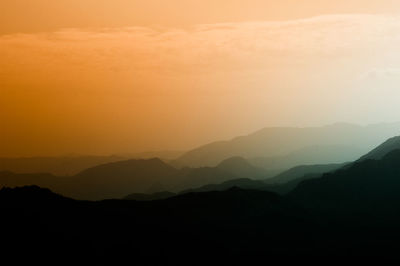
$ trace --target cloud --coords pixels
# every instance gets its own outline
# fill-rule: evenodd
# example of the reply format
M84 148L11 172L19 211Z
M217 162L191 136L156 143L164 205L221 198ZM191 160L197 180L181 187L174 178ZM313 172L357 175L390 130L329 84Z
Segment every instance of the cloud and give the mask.
M84 57L83 61L88 63L93 62L92 66L97 66L98 62L108 58L112 61L117 58L122 67L137 68L145 68L197 65L202 66L224 60L258 61L260 57L284 54L323 54L328 55L357 50L363 50L380 45L397 45L400 41L400 19L395 17L372 15L331 15L306 19L282 22L261 22L227 23L199 25L189 30L173 29L156 29L140 27L89 29L66 29L51 33L23 34L8 35L0 37L0 53L9 57L27 53L48 58L61 56L72 61L79 57Z
M354 15L329 15L297 20L277 22L266 21L234 23L204 24L188 29L136 27L84 29L70 28L53 32L30 34L13 34L0 37L0 74L3 85L24 82L21 86L43 83L60 84L68 84L72 87L84 86L73 82L84 84L87 87L111 86L123 80L134 83L136 87L155 87L164 85L177 86L174 82L185 81L187 87L189 76L195 81L197 76L222 75L233 75L240 76L250 72L262 75L277 76L276 72L300 71L310 64L329 65L351 61L356 62L363 62L368 58L372 61L379 61L382 56L393 57L400 44L400 17L392 16L352 14Z

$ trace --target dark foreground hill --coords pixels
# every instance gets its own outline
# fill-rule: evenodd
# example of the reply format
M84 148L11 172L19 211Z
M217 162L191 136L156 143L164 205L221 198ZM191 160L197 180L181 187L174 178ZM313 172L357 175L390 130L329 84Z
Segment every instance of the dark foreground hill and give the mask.
M115 265L123 262L138 265L198 264L202 263L215 264L222 262L228 263L236 259L265 258L286 254L288 248L299 254L304 247L303 239L310 239L310 225L307 221L307 215L299 208L292 205L276 194L267 192L234 188L223 192L191 193L160 201L142 202L119 200L92 202L71 200L37 187L26 187L13 189L3 188L0 192L0 210L2 217L0 224L3 229L1 242L7 244L1 251L14 258L14 262L23 259L45 261L51 258L53 263L59 264L65 262ZM315 243L310 241L306 244L313 248Z
M211 183L203 186L191 188L180 192L182 193L193 192L222 191L223 191L233 187L239 187L245 189L252 189L265 191L269 191L284 195L291 191L300 183L305 180L317 178L321 177L325 173L339 169L345 166L347 164L329 164L325 165L303 165L292 168L279 174L272 178L256 180L251 178L243 178L233 179L220 183L211 182Z
M118 265L122 264L145 265L219 265L236 264L247 265L267 261L274 264L287 262L317 264L332 262L336 260L350 262L354 260L359 263L371 262L372 258L394 258L397 254L400 229L396 224L379 222L384 216L367 220L362 224L351 219L346 223L339 223L318 211L302 206L288 198L270 192L235 188L220 192L190 193L163 200L141 202L126 200L112 200L97 202L71 200L38 187L24 187L12 189L4 188L0 190L0 205L2 236L2 253L16 264L22 261L37 262L41 264L61 264ZM346 220L346 214L342 212L342 220Z
M400 212L400 150L394 150L379 160L366 160L355 163L350 166L335 172L324 174L321 178L304 181L300 184L290 193L289 197L294 200L311 209L332 213L350 213L356 215L392 215L397 216Z
M35 186L16 188L4 188L0 190L0 218L2 260L12 259L14 265L23 260L33 263L58 265L62 264L113 265L127 264L142 265L200 265L253 264L259 262L275 264L293 260L297 264L324 264L338 260L342 263L365 264L379 258L378 265L386 264L383 259L397 259L400 245L400 150L392 150L376 159L360 160L335 171L323 174L320 178L305 180L287 195L283 196L267 191L259 190L258 186L263 186L264 182L247 179L225 180L225 191L191 192L154 201L112 200L94 202L73 200ZM98 185L104 189L116 170L127 169L118 175L121 182L139 170L146 170L147 176L169 171L180 179L191 178L198 180L215 168L182 169L178 170L156 160L149 160L145 164L126 162L102 166L84 172L79 176L84 180L91 180L95 176L103 177L104 182ZM3 181L16 182L11 173L3 172ZM50 175L38 177L44 184L55 177ZM19 181L29 182L31 176L21 175ZM247 186L247 190L231 186L235 183ZM231 176L221 171L220 181Z
M334 171L345 166L347 164L343 163L341 164L335 164L313 165L302 165L294 167L279 174L272 178L266 179L265 182L269 184L281 184L290 182L301 179L305 176L319 176L325 173Z
M176 196L176 193L165 191L161 192L158 192L150 194L140 193L133 193L123 197L123 199L128 200L146 201L150 201L157 200L166 199L171 197Z
M241 179L237 179L231 180L217 184L210 184L196 188L188 189L181 192L182 194L190 192L201 192L220 191L224 191L234 187L245 189L264 190L268 190L269 186L264 182L260 180L256 180L245 178L239 178Z

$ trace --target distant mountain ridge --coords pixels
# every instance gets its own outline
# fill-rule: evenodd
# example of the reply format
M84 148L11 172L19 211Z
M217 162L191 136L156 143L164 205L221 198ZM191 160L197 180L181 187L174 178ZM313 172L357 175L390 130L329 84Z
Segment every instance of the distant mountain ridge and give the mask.
M192 189L201 191L220 190L235 186L254 189L269 190L282 194L289 192L302 181L308 179L314 179L324 174L342 168L343 164L316 165L296 167L277 176L273 179L266 179L270 171L256 166L243 157L236 156L224 160L215 167L199 167L195 168L187 167L177 169L158 158L148 159L133 159L106 163L91 167L73 176L61 177L50 174L16 174L6 171L0 172L0 185L13 187L27 185L36 185L49 188L60 194L78 199L85 199L96 200L116 198L121 198L131 194L152 194L162 191L168 191L175 193ZM400 143L398 137L388 140L371 152L360 158L366 158L370 156L383 156L386 152L397 148ZM355 128L346 124L345 128ZM255 179L265 180L257 183ZM304 138L311 138L307 134ZM348 164L344 169L352 165ZM338 139L347 137L343 136Z
M272 178L266 179L265 182L269 184L278 184L287 183L298 179L306 175L314 175L316 176L339 169L346 165L348 163L344 163L340 164L335 164L313 165L302 165L294 167L288 170L283 172Z
M153 152L129 153L106 156L84 155L76 155L54 156L20 157L12 158L0 157L0 171L8 171L16 173L49 173L60 176L73 176L86 169L102 164L132 159L146 159L159 158L163 160L168 161L175 159L184 153L180 151L155 151Z
M65 176L72 176L80 172L85 169L106 163L118 161L127 159L126 157L118 156L66 156L62 157L35 157L13 158L0 158L0 171L8 171L16 173L50 173L54 175Z
M151 159L133 159L105 164L99 165L85 170L81 172L73 177L74 181L66 188L70 191L68 195L77 198L99 199L104 198L119 198L133 192L152 192L157 191L166 184L175 182L174 178L178 174L178 170L167 164L157 158Z
M220 169L210 167L177 169L157 158L151 159L133 159L103 164L89 168L73 176L67 177L61 177L46 173L30 174L17 174L5 171L0 173L0 186L6 186L13 187L31 185L37 185L43 187L49 188L60 194L77 199L85 199L96 200L116 198L121 198L133 193L142 193L151 194L161 191L169 191L176 192L193 187L197 187L216 182L217 183L239 178L236 175Z
M173 164L177 166L189 166L193 167L206 166L215 166L227 158L240 156L249 160L254 163L254 159L262 162L254 165L270 169L276 165L276 167L283 165L288 168L301 164L314 164L339 163L355 160L381 142L394 135L398 135L400 131L400 123L384 124L380 124L365 126L340 123L323 127L293 128L288 127L282 128L265 128L247 136L238 137L228 141L220 141L201 146L186 153L177 159ZM264 166L265 162L272 161L270 166ZM298 154L290 156L293 152Z
M336 171L344 171L352 167L355 163L372 159L381 159L393 152L400 149L400 137L394 137L389 139L367 154L361 157L361 159L354 163L331 164L319 165L302 165L294 167L277 175L274 177L261 180L255 180L248 178L235 179L219 183L210 184L196 188L188 189L180 193L194 192L221 191L234 187L239 187L243 189L252 189L268 191L272 191L283 195L292 191L303 181L317 179L332 174ZM246 160L239 157L230 161L232 162Z
M227 181L217 184L208 184L204 186L201 187L188 189L181 192L179 193L182 194L193 192L201 192L220 191L224 191L230 189L234 187L242 189L262 190L266 190L267 184L264 182L260 180L255 180L247 178L242 178L238 179L235 179Z
M223 161L215 167L217 168L243 178L264 178L268 175L268 171L266 169L259 167L257 167L253 165L243 157L235 156L237 157L232 157L227 159Z

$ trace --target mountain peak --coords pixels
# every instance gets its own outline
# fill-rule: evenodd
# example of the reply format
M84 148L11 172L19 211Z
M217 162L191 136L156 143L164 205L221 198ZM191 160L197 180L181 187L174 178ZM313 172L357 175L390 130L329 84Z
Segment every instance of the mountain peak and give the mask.
M108 163L99 165L85 170L80 173L80 175L81 175L95 171L95 172L100 171L109 171L118 170L125 169L123 170L135 169L138 167L151 167L167 169L174 169L173 167L167 164L160 159L158 158L152 158L150 159L131 159L127 160Z
M219 169L223 171L228 172L235 175L239 177L248 177L246 178L254 177L258 177L262 176L266 174L264 170L265 169L259 168L254 166L250 163L244 158L239 156L234 156L236 157L231 157L221 162L217 167Z

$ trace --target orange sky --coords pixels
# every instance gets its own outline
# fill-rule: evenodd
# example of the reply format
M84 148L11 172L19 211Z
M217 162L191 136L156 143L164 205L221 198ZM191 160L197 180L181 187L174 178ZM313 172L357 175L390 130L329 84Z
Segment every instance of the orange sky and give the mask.
M398 50L400 42L400 3L393 1L318 1L314 0L296 1L227 0L219 1L173 0L169 1L41 0L1 0L0 7L5 15L0 17L0 120L2 127L0 134L0 156L52 155L69 153L102 154L170 149L175 150L187 149L203 143L247 133L266 126L292 125L296 126L319 125L341 121L364 123L400 120L398 116L400 69L400 54Z
M397 0L338 0L334 1L324 0L204 0L111 0L2 0L0 4L2 12L0 19L0 32L7 33L34 31L50 31L68 27L108 27L147 26L155 25L173 27L185 27L196 24L230 22L277 20L289 20L327 14L360 13L396 13L400 11L400 7Z

